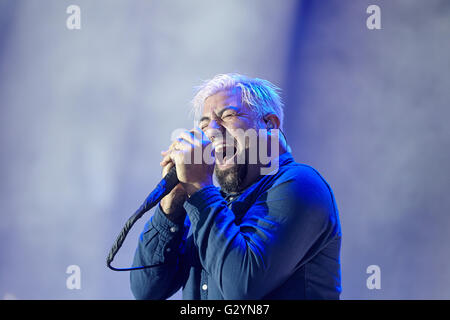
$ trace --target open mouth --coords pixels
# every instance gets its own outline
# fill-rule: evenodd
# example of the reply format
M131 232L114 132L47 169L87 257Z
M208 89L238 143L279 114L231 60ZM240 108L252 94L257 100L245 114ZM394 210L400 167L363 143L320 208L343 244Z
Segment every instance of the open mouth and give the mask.
M215 153L216 163L220 165L226 165L233 164L238 151L236 146L234 145L220 145L215 148Z

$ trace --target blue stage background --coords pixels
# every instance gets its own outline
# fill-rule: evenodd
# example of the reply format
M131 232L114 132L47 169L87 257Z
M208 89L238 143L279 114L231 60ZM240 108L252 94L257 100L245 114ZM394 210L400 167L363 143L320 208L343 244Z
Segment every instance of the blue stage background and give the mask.
M450 2L445 0L354 1L350 0L313 1L233 0L229 1L183 0L162 1L60 0L0 0L0 299L132 299L127 273L116 273L106 268L105 258L122 225L138 207L160 178L160 151L168 147L173 129L193 127L188 107L195 86L219 73L237 72L269 80L281 87L286 105L285 130L296 160L317 168L333 188L340 213L343 234L342 251L343 299L450 299L450 198L447 194L450 186L450 74ZM133 228L114 265L126 267L131 263L137 239L149 214ZM377 4L381 10L381 30L369 30L366 25L368 5ZM69 30L66 25L68 6L75 4L81 8L81 29ZM67 289L67 267L76 264L81 270L81 289ZM381 269L381 289L367 288L367 268L375 264Z

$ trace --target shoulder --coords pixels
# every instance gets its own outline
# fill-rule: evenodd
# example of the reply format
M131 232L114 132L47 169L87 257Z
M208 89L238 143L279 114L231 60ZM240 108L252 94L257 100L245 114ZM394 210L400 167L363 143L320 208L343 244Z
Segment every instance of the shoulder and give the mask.
M323 176L316 169L309 165L298 163L293 161L280 167L275 175L265 177L265 187L272 191L276 191L280 189L285 191L292 189L301 193L321 195L328 197L332 195L332 190L330 186Z
M309 165L298 163L293 161L281 166L275 175L263 178L265 186L265 197L267 201L279 203L283 208L287 209L297 216L300 213L308 214L313 213L318 219L332 220L338 223L338 213L332 189L326 180L316 169ZM284 214L289 214L286 210Z

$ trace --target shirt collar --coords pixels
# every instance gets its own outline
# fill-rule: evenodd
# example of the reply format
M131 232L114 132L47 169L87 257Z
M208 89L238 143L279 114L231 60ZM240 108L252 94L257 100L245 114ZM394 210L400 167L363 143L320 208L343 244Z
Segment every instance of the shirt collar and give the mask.
M279 164L281 165L285 165L294 162L294 159L291 153L290 152L286 152L279 156Z

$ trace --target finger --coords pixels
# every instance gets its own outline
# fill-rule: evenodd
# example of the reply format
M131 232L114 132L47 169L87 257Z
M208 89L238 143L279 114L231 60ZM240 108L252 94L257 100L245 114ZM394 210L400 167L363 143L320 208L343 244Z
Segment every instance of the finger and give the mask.
M171 144L167 150L161 151L161 155L165 156L167 155L171 152L176 149L176 145L182 140L180 139L175 139Z
M163 159L160 163L161 166L165 166L166 165L170 162L171 162L170 155L168 154L166 155L165 155Z
M191 149L193 144L181 138L179 138L176 142L174 147L171 151L170 153L173 153L177 151L187 151Z
M206 137L203 132L199 128L195 127L190 132L192 133L196 140L197 140L202 144L207 140Z
M194 127L191 131L193 134L197 136L197 135L201 137L204 137L205 135L205 134L200 128L196 126L197 127Z
M203 147L204 144L208 144L211 143L211 142L201 130L197 126L189 131L185 131L181 133L175 141L176 149L183 150L187 150L188 146L189 148L196 147Z
M204 150L210 148L214 149L212 146L212 140L208 138L208 137L200 128L196 127L194 133L199 136L199 139L201 139L202 145L202 147Z
M180 134L179 138L189 142L192 144L197 147L201 147L202 145L210 143L211 141L199 127L195 127L189 131L186 131Z
M198 127L194 127L191 131L191 132L195 137L197 139L204 145L206 145L212 142L204 132Z
M179 141L183 140L195 146L200 146L201 144L201 139L199 142L198 137L197 139L192 131L185 131L181 133L178 138Z
M169 162L168 164L164 166L162 171L162 175L165 176L174 165L174 163L173 162Z

